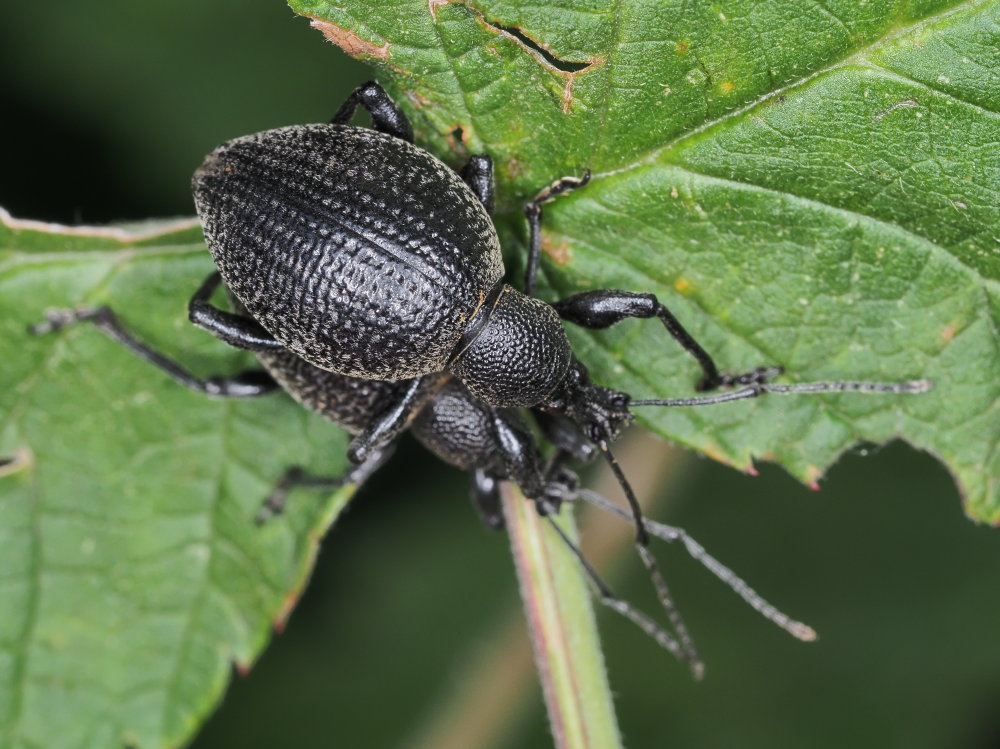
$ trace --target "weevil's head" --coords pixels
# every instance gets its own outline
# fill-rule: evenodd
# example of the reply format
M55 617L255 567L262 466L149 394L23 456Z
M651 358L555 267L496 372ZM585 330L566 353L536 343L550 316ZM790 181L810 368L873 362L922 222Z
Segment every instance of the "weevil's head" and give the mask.
M508 285L501 285L489 294L469 322L468 326L451 359L448 370L459 378L474 395L490 405L500 407L531 407L542 403L558 389L570 367L572 356L570 346L558 314L550 305L521 293Z
M597 445L614 442L622 429L632 423L633 415L629 409L630 397L627 393L597 385L590 380L585 366L574 358L559 386L540 406L543 410L567 416L577 424L588 440Z

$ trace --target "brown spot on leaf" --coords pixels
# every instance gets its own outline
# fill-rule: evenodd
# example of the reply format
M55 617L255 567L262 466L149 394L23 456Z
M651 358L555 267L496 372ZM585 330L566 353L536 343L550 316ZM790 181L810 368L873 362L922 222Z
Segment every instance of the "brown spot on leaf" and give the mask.
M412 90L407 90L405 94L407 98L416 108L421 108L430 104L432 102L425 97Z
M451 150L461 155L466 155L468 152L468 146L469 136L467 130L457 123L446 135L446 139Z
M689 293L692 287L690 282L686 279L682 278L678 278L674 283L674 287L679 293L684 294Z
M547 255L556 263L561 266L566 266L569 262L571 258L571 251L569 243L564 241L559 242L555 242L549 237L543 234L541 242L541 250Z
M283 601L280 609L272 624L273 629L275 633L280 635L284 632L288 619L298 603L302 593L301 587L297 586L290 591L285 597Z
M688 51L689 47L688 43L682 42L678 42L676 46L677 52L683 54Z
M942 340L946 343L950 343L953 339L957 331L957 325L954 323L950 323L942 330L941 335Z
M806 470L806 484L808 488L814 491L819 491L821 488L818 482L823 474L822 470L814 466L808 466Z
M389 43L387 42L380 47L371 42L360 37L352 31L343 28L326 20L310 16L310 25L320 30L327 39L341 48L349 55L356 58L373 57L382 60L387 60L389 56Z
M569 113L572 103L574 78L578 75L586 74L596 67L604 63L604 57L592 56L580 62L561 58L552 53L550 45L533 37L518 26L505 25L498 21L487 18L483 11L465 0L428 0L428 8L435 22L437 21L437 9L443 5L450 4L461 5L476 14L480 23L503 39L512 41L529 54L544 68L554 75L566 78L561 98L563 113Z

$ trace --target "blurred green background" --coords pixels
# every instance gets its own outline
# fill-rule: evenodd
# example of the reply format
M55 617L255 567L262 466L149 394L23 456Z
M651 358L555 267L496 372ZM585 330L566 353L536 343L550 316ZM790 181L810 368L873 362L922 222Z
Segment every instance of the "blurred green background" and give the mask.
M675 548L660 553L672 587L707 662L707 679L699 684L630 625L602 613L600 619L623 732L629 747L1000 747L1000 535L964 519L953 481L935 459L899 445L853 452L835 467L817 494L770 465L757 478L647 442L628 449L636 478L670 462L655 517L684 527L780 607L819 629L820 642L802 646L761 619ZM194 743L194 747L551 747L538 688L526 663L512 568L503 535L487 533L467 504L466 478L406 443L389 468L368 484L326 541L315 577L289 624L248 675L236 675L223 704ZM5 97L0 204L18 216L73 223L192 214L188 178L205 153L224 139L270 127L325 119L353 87L371 75L275 0L183 0L157 5L108 1L6 5L0 32L0 89ZM612 574L619 591L647 606L655 605L639 564L627 553Z

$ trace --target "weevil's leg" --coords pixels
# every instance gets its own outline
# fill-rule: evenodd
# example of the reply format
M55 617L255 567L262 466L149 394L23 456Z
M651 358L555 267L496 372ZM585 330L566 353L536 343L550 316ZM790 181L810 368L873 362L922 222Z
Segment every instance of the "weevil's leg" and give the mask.
M317 476L308 474L300 467L293 467L287 470L263 504L255 517L256 524L262 525L273 517L284 512L289 493L296 488L310 488L332 491L348 484L361 485L388 460L394 449L389 446L373 454L363 463L354 466L340 476Z
M267 394L278 388L277 384L265 371L256 369L243 371L231 376L218 376L198 378L172 359L153 349L133 336L108 307L56 311L50 312L44 321L29 328L32 334L42 334L58 330L78 322L90 322L111 338L188 388L214 396L235 397L252 397Z
M284 347L256 321L249 317L224 311L211 304L209 299L221 283L221 276L217 271L208 276L190 299L188 307L191 322L233 347L256 352L282 350Z
M516 415L499 409L491 408L492 420L491 428L496 445L505 466L508 477L518 485L526 497L536 501L540 510L544 507L539 501L543 498L545 487L543 477L543 460L538 447L531 433Z
M651 293L639 293L609 289L584 292L570 296L556 302L552 305L563 319L589 329L604 329L630 318L643 319L657 317L671 336L694 357L702 369L703 375L697 390L711 390L721 386L746 385L763 382L781 373L781 369L777 367L759 368L746 373L733 375L720 373L713 359L682 325L672 313Z
M461 171L460 175L477 196L486 209L487 213L492 215L494 208L494 185L493 166L491 158L487 154L473 155Z
M373 129L413 143L413 129L408 119L379 84L372 80L360 86L352 92L331 119L331 124L346 124L351 120L359 104L371 114Z
M433 393L431 389L424 387L431 375L425 375L411 380L408 388L396 402L391 404L362 432L353 439L348 448L348 458L357 465L366 462L370 456L386 447L408 427L411 419L426 402Z
M581 565L596 591L599 602L633 622L662 647L682 662L687 663L695 679L701 679L704 674L704 666L687 635L686 629L682 631L683 637L679 640L670 635L651 618L625 601L617 597L610 587L603 580L574 543L556 522L551 513L545 513L550 525Z
M546 439L555 446L568 453L574 458L583 462L591 460L596 452L596 447L580 430L572 420L560 414L553 414L539 410L532 412L537 423Z
M590 179L590 172L588 168L582 177L564 177L558 180L538 193L535 198L524 206L524 212L529 224L529 244L524 287L524 294L534 297L541 250L541 229L542 205L560 195L574 190L587 184Z
M504 526L504 517L502 511L498 480L481 469L475 469L471 475L471 486L473 502L482 520L490 529L501 530Z
M642 523L648 533L670 543L680 541L692 558L696 560L730 588L753 608L770 621L802 641L811 641L817 638L815 630L803 623L792 619L773 606L730 569L707 552L704 547L693 538L682 528L668 525L644 518ZM634 522L634 517L631 512L620 507L596 492L585 488L578 488L565 498L570 500L579 498L626 520Z

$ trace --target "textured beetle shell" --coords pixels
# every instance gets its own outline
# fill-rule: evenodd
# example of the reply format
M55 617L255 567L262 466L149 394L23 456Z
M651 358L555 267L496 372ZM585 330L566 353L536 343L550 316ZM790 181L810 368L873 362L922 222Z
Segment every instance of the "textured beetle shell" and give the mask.
M337 374L314 366L291 352L281 351L256 354L258 359L279 385L304 406L343 427L352 434L357 434L372 424L375 419L402 396L408 387L409 381L377 381Z
M392 136L372 130L342 125L309 125L277 129L233 140L212 151L196 174L192 186L207 242L226 285L256 320L284 346L318 367L344 375L374 380L398 380L443 370L469 319L504 273L499 243L490 218L475 195L454 171L425 151Z

